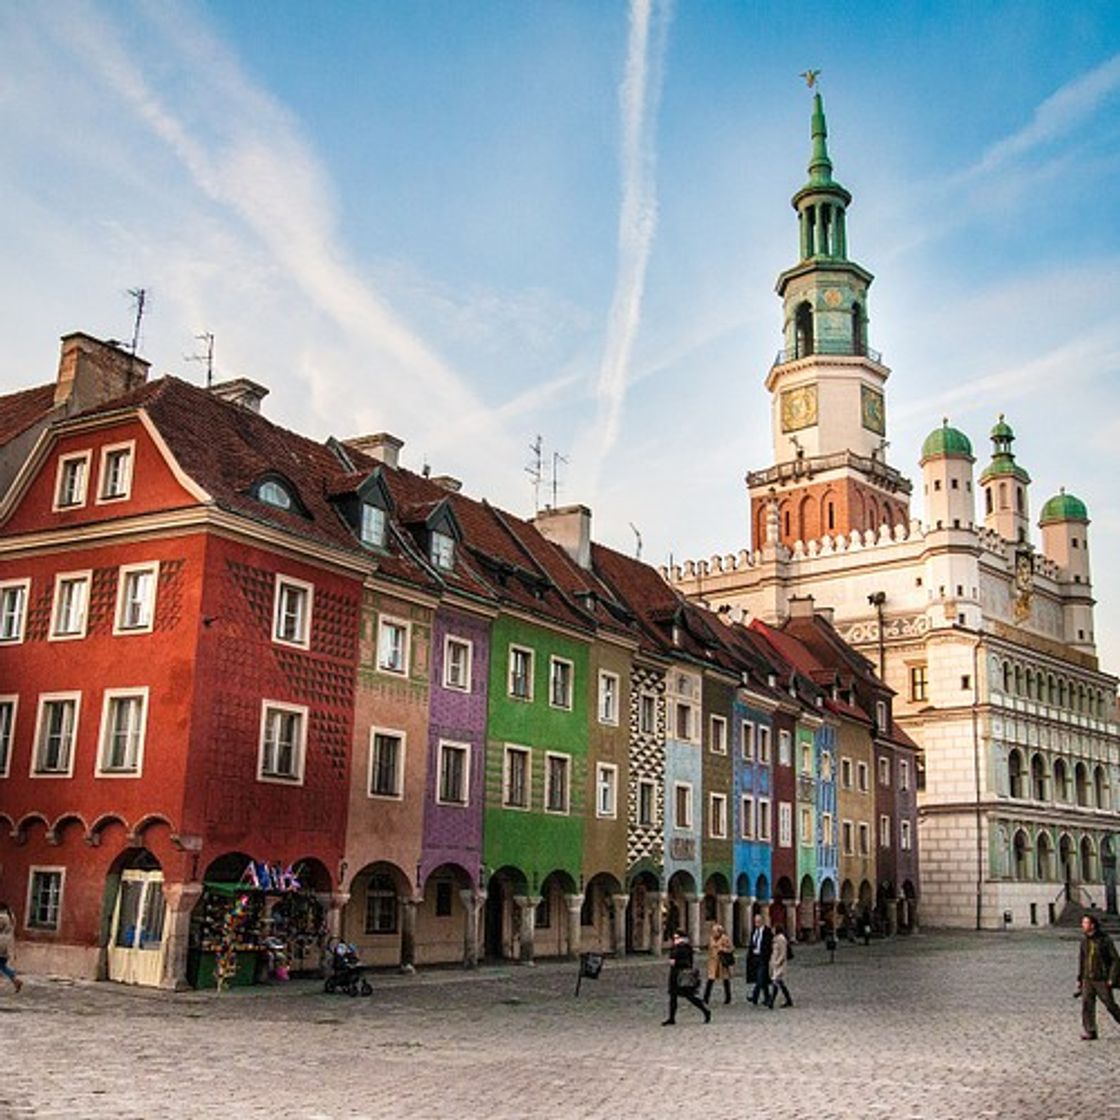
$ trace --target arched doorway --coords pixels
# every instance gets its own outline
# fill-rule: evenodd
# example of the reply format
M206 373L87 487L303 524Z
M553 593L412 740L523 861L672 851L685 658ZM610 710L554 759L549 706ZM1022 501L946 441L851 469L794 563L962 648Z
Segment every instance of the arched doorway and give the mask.
M804 874L800 883L796 930L798 938L802 940L809 940L814 938L817 924L815 898L815 885L811 875Z
M620 942L615 929L616 913L613 899L622 893L621 885L615 876L607 872L600 872L592 877L584 887L580 919L580 951L613 952Z
M675 929L683 929L696 944L699 931L690 928L690 901L696 898L696 883L689 871L679 870L669 880L667 896L667 916L663 933L663 939L670 940Z
M1036 843L1036 865L1035 870L1036 878L1041 881L1050 881L1054 878L1053 857L1053 846L1049 833L1043 829L1039 832Z
M657 928L660 918L659 880L651 871L644 870L632 876L630 883L630 897L626 914L626 948L628 953L653 952L659 935Z
M514 898L527 895L527 882L523 873L518 868L507 866L496 871L488 881L485 921L484 955L489 959L518 959L520 944L519 932L520 926L519 914Z
M461 962L473 966L477 961L468 959L471 950L477 953L477 929L473 931L467 927L472 921L477 925L477 911L463 901L464 891L469 897L473 884L470 874L458 864L448 863L435 868L429 875L423 887L423 898L417 909L416 936L416 964L428 964Z
M107 975L110 980L144 986L158 986L163 976L166 948L164 933L167 911L163 890L164 876L159 862L147 848L132 848L121 854L111 866L107 881L107 894L114 895L107 947Z
M917 927L917 898L916 889L912 881L908 879L903 881L902 888L902 896L899 901L899 932L910 932Z
M782 925L788 930L795 930L796 920L796 898L793 885L788 877L782 876L777 882L774 889L774 899L770 905L769 922L772 926Z
M404 946L405 923L403 908L412 895L412 887L407 875L397 866L387 861L377 861L364 867L352 877L349 898L342 921L342 939L355 945L362 960L367 963L379 966L397 966L402 964L402 950Z
M1059 839L1059 845L1058 849L1062 880L1067 901L1071 898L1072 888L1077 879L1076 866L1076 858L1072 839L1069 835L1064 833Z
M1092 839L1087 834L1081 838L1080 845L1081 876L1082 882L1096 882L1098 878L1096 863L1096 854Z
M830 876L822 880L820 891L819 918L820 930L825 937L830 932L835 933L838 925L838 919L836 903L836 888L834 880Z
M570 874L562 870L555 870L546 876L539 890L539 901L536 906L533 936L533 955L537 957L559 957L571 954L573 944L578 944L579 930L572 931L568 903L569 898L577 894L576 886Z

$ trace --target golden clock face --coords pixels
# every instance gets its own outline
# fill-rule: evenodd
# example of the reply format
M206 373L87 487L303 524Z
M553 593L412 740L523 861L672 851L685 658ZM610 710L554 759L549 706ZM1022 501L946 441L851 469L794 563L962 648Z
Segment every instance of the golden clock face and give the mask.
M782 431L786 433L817 425L817 386L813 384L789 389L781 393L781 419Z
M863 427L881 436L885 435L885 418L884 399L882 394L864 384L861 388L861 415Z
M825 290L823 298L825 303L829 308L834 309L839 307L843 300L842 293L837 289L831 288Z

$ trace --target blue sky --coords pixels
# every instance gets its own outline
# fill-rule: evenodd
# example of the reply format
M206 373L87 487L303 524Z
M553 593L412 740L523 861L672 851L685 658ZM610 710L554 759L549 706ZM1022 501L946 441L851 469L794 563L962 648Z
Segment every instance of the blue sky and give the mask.
M460 477L471 492L530 515L529 443L563 455L558 500L592 505L597 539L632 552L636 525L651 563L736 551L748 541L744 474L771 461L766 373L781 340L775 275L795 261L796 227L788 199L806 178L810 105L799 71L821 68L836 177L851 190L849 253L872 272L870 341L894 372L888 384L889 459L915 479L920 441L946 415L971 436L982 468L995 415L1004 411L1018 434L1018 460L1033 474L1032 511L1063 484L1090 506L1099 642L1109 668L1120 671L1120 506L1116 470L1120 431L1120 219L1109 188L1120 173L1120 10L1113 4L856 4L597 2L86 3L9 1L0 8L0 196L3 200L0 392L50 380L63 332L128 338L132 286L152 294L141 347L157 371L201 380L194 335L214 332L218 376L248 376L269 385L268 416L317 437L390 429L405 440L404 464Z

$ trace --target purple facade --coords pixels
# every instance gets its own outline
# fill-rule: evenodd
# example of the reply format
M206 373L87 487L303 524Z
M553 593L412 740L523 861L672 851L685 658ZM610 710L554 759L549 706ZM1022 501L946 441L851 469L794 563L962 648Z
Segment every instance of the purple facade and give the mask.
M459 868L472 884L478 881L482 858L490 623L485 618L441 605L436 611L433 628L427 780L419 883L425 883L432 872L448 864ZM442 763L445 745L454 751L464 745L469 748L465 768L465 789L458 780L447 781ZM469 646L469 669L462 673L462 647Z

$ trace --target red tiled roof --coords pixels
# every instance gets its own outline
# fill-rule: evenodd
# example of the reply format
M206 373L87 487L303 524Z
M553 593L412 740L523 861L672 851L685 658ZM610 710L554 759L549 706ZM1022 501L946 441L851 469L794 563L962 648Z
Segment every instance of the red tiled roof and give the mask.
M0 396L0 447L26 430L37 421L45 417L54 407L55 383Z

